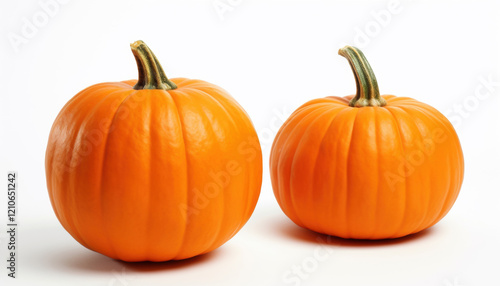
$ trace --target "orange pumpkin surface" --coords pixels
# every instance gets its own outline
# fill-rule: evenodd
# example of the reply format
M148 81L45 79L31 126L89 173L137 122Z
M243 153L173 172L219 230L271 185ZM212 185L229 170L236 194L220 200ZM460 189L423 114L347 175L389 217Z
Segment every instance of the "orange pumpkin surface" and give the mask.
M139 70L139 80L103 83L91 86L77 94L65 105L56 119L51 130L46 153L46 171L47 185L53 209L64 228L81 244L88 248L113 258L128 261L162 261L188 258L214 250L235 235L251 216L259 196L262 176L262 159L259 141L251 121L241 106L223 89L207 82L182 78L167 79L156 57L141 40L131 45Z
M388 95L380 96L376 79L367 60L357 48L347 46L338 52L348 59L356 78L357 92L356 96L340 97L327 97L310 101L298 108L279 130L272 147L270 158L271 178L275 196L281 208L288 217L298 225L320 233L346 238L365 239L395 238L418 232L435 224L447 214L457 197L463 180L464 168L463 156L458 137L451 124L440 112L428 105L411 98Z

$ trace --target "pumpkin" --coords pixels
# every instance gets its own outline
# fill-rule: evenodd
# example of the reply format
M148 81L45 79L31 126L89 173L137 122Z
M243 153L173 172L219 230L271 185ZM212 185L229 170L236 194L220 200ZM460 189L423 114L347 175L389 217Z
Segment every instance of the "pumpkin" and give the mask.
M354 47L346 46L338 52L348 60L355 76L357 91L355 96L339 97L333 96L312 100L299 107L285 122L276 135L270 154L270 171L274 194L283 212L299 226L321 233L344 238L361 239L376 239L397 238L421 231L435 224L446 215L456 200L463 180L464 168L463 156L458 137L452 125L442 114L432 107L411 98L380 94L375 76L368 62L361 51Z
M112 258L127 261L162 261L184 259L212 251L227 241L239 231L252 214L259 196L262 177L262 156L257 134L248 116L241 106L223 89L206 81L183 78L168 79L156 57L141 40L130 45L139 69L139 80L100 83L89 87L77 94L62 108L51 129L46 152L46 181L51 202L56 215L63 227L83 246Z

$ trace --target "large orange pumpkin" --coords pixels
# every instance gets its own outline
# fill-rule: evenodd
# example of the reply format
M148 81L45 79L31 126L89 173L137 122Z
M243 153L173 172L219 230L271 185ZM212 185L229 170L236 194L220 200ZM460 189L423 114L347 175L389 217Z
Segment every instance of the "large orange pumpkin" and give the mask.
M462 183L464 170L463 156L458 137L451 124L440 112L428 105L411 98L388 95L380 96L376 80L369 64L359 49L347 46L338 53L347 58L355 75L357 90L356 96L320 98L310 101L298 108L283 125L275 138L270 155L270 171L275 196L281 208L290 219L300 226L322 233L345 238L366 239L395 238L418 232L435 224L446 215L457 198Z
M91 86L77 94L65 105L56 119L51 130L46 153L46 174L48 190L53 208L61 224L76 240L86 247L113 258L128 261L162 261L188 258L214 250L235 235L251 216L259 196L262 176L262 159L259 141L251 121L241 106L223 89L207 82L183 78L167 79L156 57L141 40L131 45L139 70L139 80L103 83Z

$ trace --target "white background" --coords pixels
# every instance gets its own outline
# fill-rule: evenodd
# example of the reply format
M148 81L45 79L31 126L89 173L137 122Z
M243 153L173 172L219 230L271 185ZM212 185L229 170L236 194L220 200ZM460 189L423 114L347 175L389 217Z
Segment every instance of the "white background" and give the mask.
M7 270L2 266L0 270L0 285L233 285L453 285L499 285L500 197L500 111L500 34L499 5L492 1L269 1L231 0L211 1L69 1L60 4L48 15L41 5L49 0L2 1L0 6L0 175L3 179L9 169L19 172L19 257L18 280L7 278ZM144 40L157 55L169 77L186 77L203 79L225 88L248 112L260 136L264 159L263 183L260 200L252 217L244 228L231 240L213 253L181 262L127 264L115 261L86 249L73 240L60 225L52 211L45 184L44 155L50 127L62 106L76 93L87 86L105 81L116 81L137 78L136 65L128 44L139 39ZM272 193L267 163L274 134L289 114L300 105L311 99L332 95L347 95L355 92L355 83L347 61L336 53L346 43L362 49L373 67L382 93L412 97L436 107L454 123L462 144L465 158L465 178L459 198L450 213L434 227L420 234L392 241L360 242L335 239L319 244L330 238L298 228L281 212ZM0 197L0 260L6 260L6 194L2 190ZM286 283L294 264L306 273L297 282ZM22 33L27 21L37 24L36 31ZM15 34L25 41L17 45L10 40ZM493 84L488 91L484 83L489 77ZM6 180L2 179L1 190L6 189ZM486 96L478 97L477 90Z

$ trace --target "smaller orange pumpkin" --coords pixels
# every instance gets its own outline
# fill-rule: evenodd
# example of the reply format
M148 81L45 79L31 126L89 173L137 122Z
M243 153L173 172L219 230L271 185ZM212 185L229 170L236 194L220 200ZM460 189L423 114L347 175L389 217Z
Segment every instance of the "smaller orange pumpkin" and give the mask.
M298 108L281 127L273 143L270 158L271 178L275 196L281 208L288 217L298 225L318 232L345 238L366 239L395 238L418 232L435 224L447 214L458 196L463 179L464 165L462 152L458 137L451 124L440 112L428 105L409 98L390 95L380 96L376 79L368 62L359 49L347 46L338 53L347 58L355 75L357 90L356 96L338 97L334 96L312 100Z

